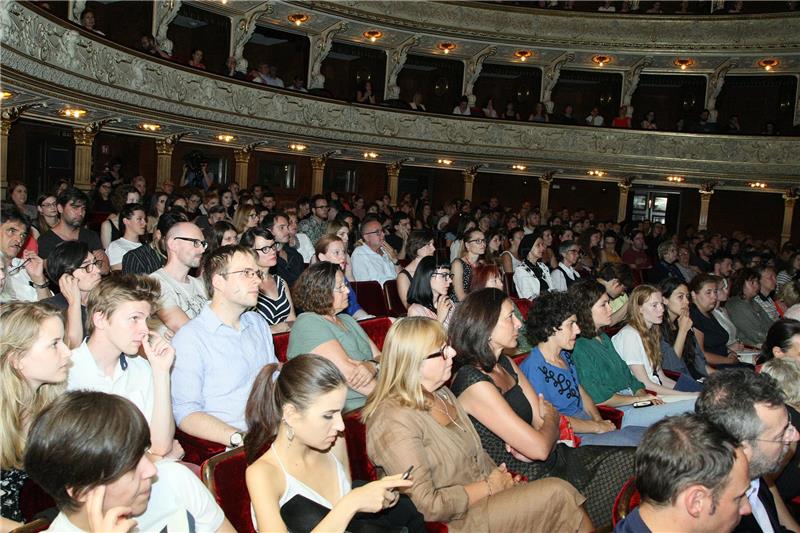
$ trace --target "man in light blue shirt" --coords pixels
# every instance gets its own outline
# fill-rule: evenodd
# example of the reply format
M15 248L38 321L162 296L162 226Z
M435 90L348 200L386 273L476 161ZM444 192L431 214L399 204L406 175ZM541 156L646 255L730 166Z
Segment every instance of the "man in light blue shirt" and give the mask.
M241 246L225 246L216 250L205 259L203 278L211 301L198 315L179 330L172 342L176 352L176 360L172 375L172 391L175 420L181 430L191 435L232 447L240 445L246 428L245 407L253 383L259 371L266 365L277 362L271 334L258 313L246 311L256 305L261 279L254 252Z

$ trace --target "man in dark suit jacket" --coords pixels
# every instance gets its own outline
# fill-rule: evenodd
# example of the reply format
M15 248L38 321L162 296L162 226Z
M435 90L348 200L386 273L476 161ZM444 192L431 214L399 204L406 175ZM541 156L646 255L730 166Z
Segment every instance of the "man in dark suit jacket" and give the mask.
M743 533L800 531L800 526L792 516L782 500L773 498L764 476L780 472L789 456L791 443L798 441L798 431L791 423L783 395L777 382L767 374L757 374L748 369L735 369L716 372L708 377L696 404L696 411L710 420L739 440L748 459L751 485L747 495L752 511L751 515L743 517L735 532Z

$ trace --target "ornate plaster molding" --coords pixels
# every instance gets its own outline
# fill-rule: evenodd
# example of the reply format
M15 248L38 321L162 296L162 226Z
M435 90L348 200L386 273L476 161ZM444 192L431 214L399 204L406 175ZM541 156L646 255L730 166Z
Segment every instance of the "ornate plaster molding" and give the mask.
M408 156L437 154L468 163L525 161L553 168L602 168L627 173L665 172L708 177L764 178L774 182L797 183L800 178L796 155L800 150L800 141L795 138L680 134L457 118L444 115L426 115L373 106L351 105L214 77L117 49L33 12L18 2L5 2L0 10L0 29L4 33L2 60L5 80L39 95L62 98L83 98L96 107L122 115L152 116L184 128L221 128L246 138L297 138L326 147L364 146Z

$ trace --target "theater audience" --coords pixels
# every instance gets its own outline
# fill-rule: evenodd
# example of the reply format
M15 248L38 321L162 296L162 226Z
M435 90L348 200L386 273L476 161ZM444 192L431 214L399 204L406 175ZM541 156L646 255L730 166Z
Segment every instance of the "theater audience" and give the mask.
M28 476L23 466L23 461L30 422L63 391L63 384L66 380L70 358L69 348L63 342L65 331L60 312L54 307L40 303L25 303L17 302L0 305L0 323L2 327L0 338L0 403L3 407L0 414L3 430L0 439L0 468L2 472L2 505L0 509L0 525L4 531L11 531L24 521L20 506L20 495Z
M508 230L508 246L500 255L504 273L509 273L513 274L516 268L522 264L523 259L520 255L519 247L524 235L524 231L521 227L515 226Z
M756 271L759 275L759 290L753 300L760 305L772 322L782 317L781 316L781 310L774 299L774 296L777 284L775 269L767 265L756 267Z
M194 48L191 52L189 60L187 64L191 67L196 68L202 70L206 70L206 66L203 62L203 58L204 54L203 50L199 48Z
M222 246L237 245L239 236L234 225L230 221L223 220L213 224L210 229L204 232L204 236L207 236L208 247L207 252L209 254Z
M763 307L755 301L760 289L759 272L750 268L744 268L739 271L731 287L731 297L726 306L730 318L736 327L740 340L747 345L758 347L764 342L767 331L773 322Z
M677 248L678 259L675 265L678 269L688 284L695 276L702 273L701 269L691 263L691 255L688 246L682 245Z
M692 328L693 320L690 309L689 287L683 282L675 278L667 278L658 285L658 289L661 293L665 312L660 326L661 334L660 346L662 353L662 368L685 375L697 380L705 377L714 370L709 365L701 343L696 336L697 330ZM736 364L736 360L730 361L726 359L726 364Z
M380 351L353 317L341 313L348 308L348 296L349 290L339 265L323 261L309 266L299 278L293 290L293 295L298 307L305 311L298 316L292 328L286 355L290 359L302 354L313 353L331 360L343 374L349 387L344 409L349 410L363 406L367 396L374 388Z
M622 256L622 261L633 268L640 269L649 269L653 267L649 256L646 251L645 236L644 232L640 230L634 230L631 234L630 248L625 251Z
M233 217L232 222L233 226L235 227L238 234L242 234L247 230L259 226L259 216L257 211L253 205L244 204L239 206L238 206Z
M328 222L328 215L330 208L327 199L322 195L314 195L310 200L311 214L309 217L298 222L298 231L305 234L313 244L325 233Z
M781 270L777 275L776 282L777 280L777 289L779 290L786 284L792 281L796 281L800 280L800 253L793 252L786 264L786 268Z
M520 298L535 299L541 294L551 290L553 283L548 266L542 261L546 246L541 230L532 233L533 239L524 239L520 246L520 256L524 258L522 264L515 269L513 278L517 293Z
M593 527L582 507L585 498L566 482L554 478L525 482L509 473L506 464L497 465L484 450L478 434L454 395L444 384L449 380L455 351L448 343L444 330L437 321L421 317L412 317L396 322L387 334L378 385L361 414L367 425L367 452L372 462L389 475L398 475L414 465L412 475L414 483L407 493L427 521L444 521L452 533L471 531L528 531L540 529L552 531L589 531Z
M702 274L693 278L691 285L691 299L690 318L698 346L702 349L707 362L715 367L727 365L737 365L739 361L736 352L729 348L730 337L727 331L718 320L713 311L717 307L719 290L719 282L721 278L707 274Z
M658 260L647 274L647 279L649 283L657 284L663 280L669 278L674 278L684 282L683 275L676 264L677 258L677 248L672 241L667 240L660 243L657 249Z
M59 287L60 292L54 296L42 301L64 311L65 311L65 341L71 349L76 348L82 343L85 337L84 326L88 320L87 305L90 292L95 288L100 281L99 263L89 251L85 243L78 241L67 241L58 245L51 254L46 267L48 276L52 284Z
M147 222L145 210L142 205L138 204L126 204L119 213L118 218L121 222L124 229L122 236L109 244L106 251L112 271L118 271L122 269L122 259L127 252L134 250L142 245L140 238L145 235Z
M575 433L580 437L582 445L618 446L636 446L644 433L644 427L629 426L618 431L613 422L603 419L594 402L581 385L570 351L574 348L576 339L580 333L572 297L564 293L548 293L541 296L528 312L526 327L530 340L537 344L519 366L534 390L542 394L544 399L551 403L561 415L566 416Z
M186 433L206 440L233 447L241 444L243 434L246 430L245 409L248 394L257 373L265 365L276 362L272 339L259 314L249 310L257 305L260 274L253 251L245 247L230 245L221 247L205 257L203 264L203 281L211 300L198 316L191 320L178 331L173 339L176 355L172 376L173 408L176 424Z
M124 207L129 204L139 204L141 200L141 196L138 190L131 185L122 185L113 190L111 201L114 209L102 223L100 229L100 239L104 249L108 249L111 242L123 237L125 232L125 228L122 224L120 214Z
M51 296L48 282L45 276L43 259L33 251L29 250L22 252L22 257L18 257L28 236L29 226L27 218L16 207L3 205L0 211L0 250L7 260L5 284L0 295L0 301L4 302L13 301L23 301L34 302Z
M471 287L471 292L486 288L493 288L498 289L507 293L500 268L496 265L492 264L480 265L474 269ZM517 304L512 299L513 310L514 314L521 324L518 337L518 343L516 348L507 352L508 355L524 354L530 352L532 346L528 340L524 318Z
M385 234L380 221L376 218L367 217L361 224L361 232L363 244L355 248L352 254L352 270L356 281L367 281L371 280L378 281L382 286L387 280L396 279L399 269L396 258L392 249L384 239Z
M696 404L696 411L740 441L744 452L748 459L750 484L746 494L754 514L743 517L736 531L799 531L800 527L791 515L780 497L774 497L774 490L764 477L778 474L793 444L798 441L798 431L790 422L783 394L774 379L765 374L758 374L749 369L733 369L715 373L708 378Z
M182 452L179 445L173 445L174 423L172 414L170 386L170 370L175 358L175 350L163 338L149 330L147 322L157 305L160 287L157 281L146 276L134 275L120 275L105 279L90 293L87 305L87 337L80 346L72 350L72 365L69 371L67 388L71 390L84 389L120 395L134 403L149 423L151 440L150 454L180 459ZM135 357L140 350L146 358Z
M270 269L277 264L277 245L273 235L266 230L259 228L253 228L246 231L240 239L240 245L251 249L256 253L258 266L262 273L256 310L266 321L272 333L287 332L296 318L289 289L285 281L275 274L270 274Z
M561 292L566 292L570 286L579 281L581 277L579 272L575 268L580 256L580 249L579 245L571 240L565 240L560 243L558 249L560 260L558 267L550 273L551 279L553 284L551 290Z
M339 265L345 275L344 282L348 288L348 307L345 312L357 320L361 320L374 316L367 313L361 307L358 302L356 293L352 290L349 279L347 275L347 255L345 251L345 244L343 240L334 235L325 235L317 241L315 252L315 256L318 261L327 261Z
M57 197L53 194L42 194L37 199L37 217L31 220L31 225L38 232L34 235L37 239L43 233L47 232L58 223L59 219L57 204Z
M661 337L660 326L664 317L664 308L661 292L655 287L648 285L640 285L633 290L628 305L629 323L613 336L612 342L616 350L629 367L633 375L641 382L646 384L648 389L667 399L671 396L680 396L684 399L688 398L687 393L693 393L700 389L699 384L689 377L682 374L678 381L667 377L662 367L663 357L660 344Z
M603 247L600 252L599 259L600 264L609 263L622 263L624 262L618 253L617 248L618 234L612 230L607 230L603 235Z
M149 243L139 247L125 254L122 261L122 272L128 274L150 274L162 268L166 263L166 236L172 227L179 222L185 222L186 218L184 214L178 211L168 211L160 216Z
M409 308L408 297L408 293L417 267L422 259L434 255L436 251L432 232L429 229L411 230L406 246L407 256L411 258L410 262L401 270L397 276L397 289L399 297L405 308Z
M356 98L356 102L364 104L377 104L377 98L374 92L373 84L369 79L360 85L357 91Z
M742 444L705 418L694 414L687 414L666 419L653 426L646 434L636 454L635 485L642 502L615 526L614 533L633 533L665 531L676 532L711 531L725 533L733 531L743 515L751 514L750 504L745 494L749 487L748 462Z
M732 322L725 306L729 298L731 281L727 278L718 278L717 287L717 303L712 313L714 317L725 330L728 335L728 344L729 349L738 352L744 349L743 343L739 342L736 326Z
M27 203L28 195L27 187L23 182L14 180L8 183L7 198L10 202L15 207L30 221L35 220L38 213L36 207L33 206Z
M468 414L480 437L482 446L495 462L506 464L511 471L525 475L530 480L546 477L557 477L567 480L586 495L588 513L594 524L609 524L611 506L618 490L633 471L633 449L602 446L584 446L574 449L558 443L560 417L554 406L539 396L517 366L503 351L516 347L520 324L513 313L512 303L504 293L496 289L483 289L472 294L457 307L448 333L449 343L456 351L462 365L453 378L452 387L460 405Z
M152 462L147 453L151 438L147 422L139 409L127 399L99 392L72 391L57 399L40 414L32 424L28 448L25 457L25 466L31 477L54 500L60 512L50 526L49 531L67 532L154 531L200 531L231 533L235 531L212 496L193 472L178 463L167 461Z
M450 271L450 265L446 263L440 263L435 256L429 256L422 259L417 267L408 292L408 316L421 316L438 320L446 330L450 322L455 305L448 295L452 282L452 275Z
M408 527L407 532L425 532L423 520L409 500L394 489L413 486L413 477L405 479L399 474L353 488L345 442L340 432L345 431L342 416L347 390L345 379L333 363L318 355L306 354L289 361L278 371L278 365L268 365L258 374L247 407L247 420L249 431L244 443L249 465L246 472L247 487L252 503L254 522L260 531L308 531L313 530L337 532L356 530L360 527Z
M289 220L287 214L280 212L274 212L266 215L261 223L261 227L270 231L279 245L276 269L276 274L292 287L297 279L303 271L304 267L304 261L300 253L289 245L290 238L289 227Z
M165 327L161 331L170 335L178 332L188 321L198 316L208 302L208 297L202 280L189 274L191 270L199 267L208 244L199 228L191 222L180 222L173 225L166 234L165 243L168 258L164 267L152 273L152 277L160 281L160 293L158 310L156 314Z
M412 259L414 257L407 253L407 245L411 229L411 223L409 214L402 211L396 211L392 217L392 223L393 233L386 236L386 241L393 249L398 260L404 260L408 257Z

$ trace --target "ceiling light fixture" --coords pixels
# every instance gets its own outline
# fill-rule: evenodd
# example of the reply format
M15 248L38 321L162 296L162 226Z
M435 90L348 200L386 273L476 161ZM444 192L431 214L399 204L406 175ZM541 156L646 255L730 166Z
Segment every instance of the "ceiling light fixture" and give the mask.
M157 124L147 123L143 123L139 125L140 129L151 132L156 132L160 130L161 126Z
M448 166L449 166L453 164L453 161L448 159L438 159L437 162L438 164L442 164Z
M216 139L222 142L224 142L229 143L236 139L233 135L227 134L221 134L216 136Z
M372 42L374 43L375 42L383 36L382 32L377 30L368 30L363 33L363 36L368 39Z
M86 110L75 108L64 108L59 112L61 116L69 118L73 118L77 119L83 117L87 112Z
M306 145L293 143L289 145L289 149L295 151L304 151L308 148Z
M694 64L694 61L690 58L676 58L673 63L677 66L682 70L686 70L686 69Z
M363 156L365 159L375 159L379 157L379 154L375 152L365 152L364 151Z
M456 44L451 42L442 42L437 44L437 49L442 50L444 54L449 54L449 53L457 48Z
M4 90L2 92L2 100L5 100L13 98L15 95L13 92Z
M289 21L298 26L308 21L310 17L306 14L300 13L291 14L287 17Z
M752 182L748 183L748 186L752 188L765 189L767 186L767 184L763 182Z
M510 167L514 170L523 171L527 169L527 168L525 165L515 164Z
M514 56L521 60L520 61L524 62L529 58L533 56L533 52L529 50L517 50L514 52Z
M780 60L773 58L765 58L758 61L758 65L762 67L767 71L771 71L780 64Z
M587 173L588 175L593 176L599 177L603 177L607 175L607 173L601 170L589 170Z
M608 55L595 55L592 57L592 61L600 67L602 67L612 61L612 57Z
M682 176L667 176L666 179L667 181L675 183L681 183L685 181L685 178Z

